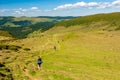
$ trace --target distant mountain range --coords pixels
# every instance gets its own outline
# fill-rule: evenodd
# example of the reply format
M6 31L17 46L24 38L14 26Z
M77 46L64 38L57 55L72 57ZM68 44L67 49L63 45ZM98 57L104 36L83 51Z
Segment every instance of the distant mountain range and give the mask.
M14 17L10 16L6 17L3 16L3 18L1 15L0 20L0 29L3 30L7 31L14 36L18 38L22 38L27 36L26 35L32 32L40 29L42 32L48 30L50 28L56 23L60 21L68 20L76 17L67 16L69 17L54 17L46 16L32 17L24 17L26 16L20 17Z
M114 12L116 13L102 14L98 14L86 16L80 17L74 17L70 16L64 17L57 16L57 17L46 16L30 17L11 17L13 16L5 17L0 17L0 29L3 30L7 31L15 37L19 38L23 38L27 37L30 33L34 33L34 31L38 31L39 33L39 31L43 32L48 30L49 29L53 29L54 27L54 29L53 33L56 29L55 28L58 27L73 27L77 26L76 30L83 31L88 31L86 32L93 31L115 31L120 30L120 12ZM60 31L60 28L59 30ZM56 31L57 32L58 30Z

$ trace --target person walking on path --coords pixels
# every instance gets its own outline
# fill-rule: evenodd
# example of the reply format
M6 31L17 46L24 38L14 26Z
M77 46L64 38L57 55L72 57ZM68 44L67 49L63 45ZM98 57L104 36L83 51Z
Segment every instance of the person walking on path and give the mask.
M39 71L40 69L41 71L41 68L42 60L40 56L39 55L37 62Z

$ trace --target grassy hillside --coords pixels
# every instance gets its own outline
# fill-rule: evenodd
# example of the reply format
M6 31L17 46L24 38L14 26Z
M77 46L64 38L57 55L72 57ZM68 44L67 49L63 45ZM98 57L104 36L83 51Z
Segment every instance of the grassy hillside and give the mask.
M12 74L10 69L6 67L3 63L0 63L0 80L13 80Z
M20 80L24 79L29 80L35 80L33 79L40 80L67 80L95 80L93 79L100 80L119 80L120 78L119 76L120 72L120 65L119 61L120 57L120 46L118 45L120 42L119 32L107 32L103 34L89 33L71 32L67 32L69 33L65 33L50 35L45 35L41 37L30 38L21 40L6 42L2 43L5 44L21 46L24 48L20 50L16 52L17 51L10 51L2 50L2 57L4 57L4 61L6 62L6 67L8 67L12 70L13 78L16 80ZM38 56L41 56L43 60L42 69L41 71L37 70L37 65L36 61ZM22 50L25 48L30 48L30 51ZM26 67L28 71L23 71L24 67ZM56 46L57 50L54 50L54 46Z
M0 30L0 41L5 40L13 39L13 37L10 33L6 31Z
M120 28L120 20L119 16L120 18L120 13L118 12L119 13L115 13L103 14L99 14L87 16L84 16L79 18L71 19L73 20L63 21L58 23L54 26L62 26L66 27L77 26L81 26L82 30L84 27L84 29L88 28L92 28L94 30L98 29L102 30L106 30L110 31L119 30Z
M0 30L0 36L11 37L11 34L9 32Z
M43 16L43 18L31 17L18 17L14 18L14 21L20 21L29 20L35 22L39 22L42 21L40 22L50 21L50 19L48 18L44 18Z
M99 16L104 15L108 16L111 17L112 15L119 14L120 13L111 13L111 14L101 14L89 16L84 17L83 19L79 18L74 19L68 21L64 21L59 23L55 26L43 33L42 34L40 29L35 31L28 35L29 38L20 39L14 40L4 40L0 41L0 48L1 46L0 53L0 64L5 66L0 71L1 73L7 75L12 73L11 77L0 77L0 78L4 78L4 80L6 80L6 78L12 78L15 80L67 80L120 80L120 75L119 77L120 71L120 44L120 33L119 29L117 30L116 31L116 26L112 26L111 23L113 21L117 21L116 24L118 25L117 23L118 15L116 18L112 17L114 19L109 20L105 20L105 16L103 18L99 17L99 21L97 18L96 23L94 19ZM38 56L41 56L43 61L42 68L42 70L38 70L37 67L37 60ZM76 24L68 26L65 26L65 24L69 24L70 21L74 21ZM81 24L77 24L77 23L76 19L80 20ZM9 73L7 72L5 68L9 69L10 71ZM86 19L85 19L86 17L90 17ZM91 19L89 20L87 22L87 19ZM108 25L108 21L109 23L111 25ZM85 24L84 21L86 22ZM30 28L25 28L28 29Z

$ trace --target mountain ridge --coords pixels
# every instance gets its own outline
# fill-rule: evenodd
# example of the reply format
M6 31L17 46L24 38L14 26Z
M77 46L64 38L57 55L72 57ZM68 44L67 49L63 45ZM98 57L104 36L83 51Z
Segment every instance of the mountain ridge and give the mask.
M100 14L91 15L87 16L80 17L73 19L65 21L59 22L54 26L61 26L68 27L78 25L88 26L92 24L92 23L101 22L99 21L103 22L107 22L111 24L112 25L120 26L119 24L120 22L120 17L119 19L120 15L120 12L114 12L114 13Z

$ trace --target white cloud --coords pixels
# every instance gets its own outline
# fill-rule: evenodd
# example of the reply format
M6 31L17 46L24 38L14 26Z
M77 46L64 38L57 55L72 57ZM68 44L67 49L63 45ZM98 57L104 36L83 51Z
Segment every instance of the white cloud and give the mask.
M78 2L72 5L74 7L87 7L87 3L83 2Z
M112 3L106 2L102 3L98 3L100 4L96 7L99 9L102 9L110 7L114 7L110 4Z
M18 14L23 15L24 13L20 11L15 11L14 14Z
M100 9L112 7L120 7L120 0L116 0L112 2L90 2L86 3L88 2L82 2L84 1L80 2L79 2L72 4L66 4L58 6L55 8L53 9L56 10L68 9L75 8L84 7L90 9L92 9L94 7Z
M68 9L73 7L73 5L71 4L67 4L59 6L56 8L53 9L55 10L64 9Z
M38 10L40 8L36 7L31 7L31 10Z
M36 11L40 12L41 10L39 8L35 7L30 7L32 8L24 9L24 8L12 9L13 13L13 14L17 14L22 15L26 14L27 12L32 13L36 12Z
M28 11L28 9L18 8L20 9L13 9L14 13L12 14L17 14L21 15L26 14L24 13Z
M6 9L1 9L0 12L2 13L10 10Z
M27 9L19 8L20 11L24 12L29 11Z
M91 2L87 4L89 7L93 7L98 5L98 3L96 2Z
M113 2L112 5L120 5L120 0L117 0Z
M31 12L36 11L41 12L41 10L37 7L32 7L28 10L31 11L33 11Z

